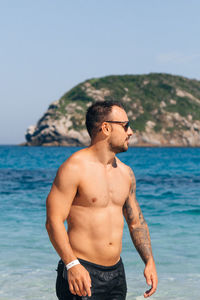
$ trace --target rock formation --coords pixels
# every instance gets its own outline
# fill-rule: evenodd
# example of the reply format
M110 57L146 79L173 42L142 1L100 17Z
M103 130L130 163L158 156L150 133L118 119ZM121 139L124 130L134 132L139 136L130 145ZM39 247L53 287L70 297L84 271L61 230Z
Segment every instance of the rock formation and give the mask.
M142 75L108 76L106 77L88 80L78 85L72 89L57 101L53 102L45 113L35 126L31 125L27 130L26 135L26 145L63 146L84 146L89 144L90 140L85 127L85 113L87 109L93 102L113 99L123 103L130 121L131 127L136 131L130 141L130 146L185 146L200 147L200 81L188 79L180 76L175 76L167 74L154 74Z

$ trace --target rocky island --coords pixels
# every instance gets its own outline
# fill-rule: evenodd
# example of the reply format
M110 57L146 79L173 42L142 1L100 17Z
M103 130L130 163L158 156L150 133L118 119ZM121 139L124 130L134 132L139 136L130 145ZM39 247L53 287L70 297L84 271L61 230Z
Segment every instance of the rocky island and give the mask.
M85 114L88 107L95 101L112 100L116 100L123 103L129 118L131 126L135 133L130 141L130 146L168 146L175 147L179 146L200 147L200 81L183 77L160 73L151 73L146 75L131 75L109 76L87 80L71 89L58 100L52 103L44 115L39 120L36 125L32 125L28 128L25 136L27 146L85 146L89 144L90 140L85 127Z

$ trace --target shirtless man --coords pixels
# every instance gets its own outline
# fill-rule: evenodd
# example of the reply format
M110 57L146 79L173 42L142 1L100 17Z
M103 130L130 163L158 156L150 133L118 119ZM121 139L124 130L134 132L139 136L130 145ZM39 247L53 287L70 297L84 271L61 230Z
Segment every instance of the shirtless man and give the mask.
M135 195L136 189L136 183L133 171L116 157L116 154L128 150L128 141L133 132L129 126L127 114L119 102L104 101L106 102L97 102L88 109L86 117L86 124L91 140L90 146L75 153L60 166L47 199L47 217L46 226L51 242L61 259L58 265L58 273L56 285L56 292L59 300L81 299L102 300L124 300L126 296L126 283L123 265L120 255L122 247L122 238L124 222L124 216L128 225L132 240L136 248L145 264L144 274L147 284L152 287L143 294L145 298L150 296L156 291L157 283L157 274L152 252L148 227L145 221ZM64 224L66 219L68 224L68 230L66 231Z

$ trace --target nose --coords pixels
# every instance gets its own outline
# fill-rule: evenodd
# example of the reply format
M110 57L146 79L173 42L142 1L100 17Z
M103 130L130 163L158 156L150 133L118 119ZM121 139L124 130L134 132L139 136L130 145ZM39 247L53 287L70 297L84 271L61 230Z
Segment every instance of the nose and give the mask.
M133 131L129 125L128 131L128 135L131 136L134 134L134 129Z

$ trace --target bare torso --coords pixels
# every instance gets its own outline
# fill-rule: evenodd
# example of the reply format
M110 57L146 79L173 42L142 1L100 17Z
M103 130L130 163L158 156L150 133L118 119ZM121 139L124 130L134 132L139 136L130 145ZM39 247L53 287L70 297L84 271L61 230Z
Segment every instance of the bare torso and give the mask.
M69 241L75 255L80 258L99 264L107 266L115 264L119 260L122 246L122 238L124 221L122 209L125 201L128 196L130 187L130 180L127 168L120 160L116 158L113 164L106 166L92 159L88 150L83 150L78 153L80 160L80 167L81 179L67 219Z
M125 217L133 243L145 264L144 274L146 281L152 288L143 294L145 298L150 296L155 292L157 285L157 277L155 265L152 253L149 231L136 197L136 180L132 170L118 159L115 154L128 150L128 141L133 132L129 126L128 117L125 111L120 106L106 102L101 105L97 103L89 108L89 118L87 111L86 122L88 131L91 136L91 146L76 152L65 161L59 168L46 202L47 212L46 228L53 246L67 267L67 277L70 291L73 295L84 296L92 296L91 284L93 284L90 272L81 264L77 264L77 258L81 258L100 265L109 266L113 265L119 261L122 245L123 226ZM66 218L68 225L67 232L64 224ZM112 108L106 115L105 108ZM62 291L65 284L61 284Z

